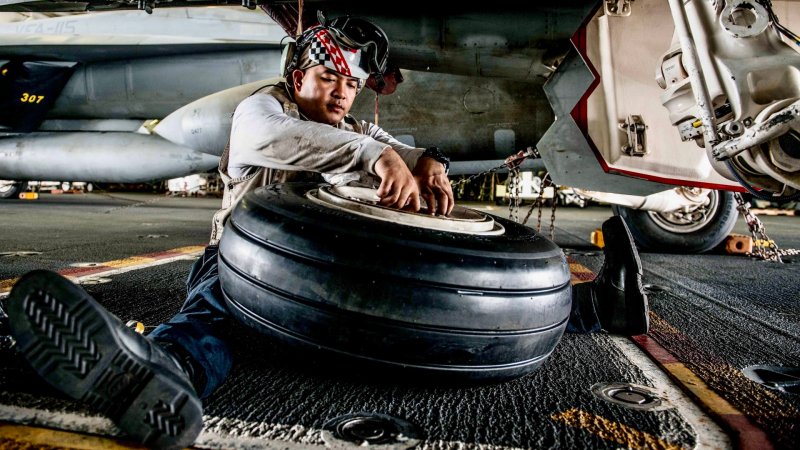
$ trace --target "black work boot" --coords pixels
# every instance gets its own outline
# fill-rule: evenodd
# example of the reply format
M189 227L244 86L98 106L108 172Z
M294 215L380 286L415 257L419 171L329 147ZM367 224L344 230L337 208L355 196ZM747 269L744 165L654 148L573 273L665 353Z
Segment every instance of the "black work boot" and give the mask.
M602 328L611 333L627 335L636 335L647 334L649 327L649 312L647 298L642 285L642 265L632 237L623 219L615 215L603 223L602 228L605 245L603 249L605 257L603 265L596 278L591 282L575 285L573 291L574 301L584 302L589 301L593 304Z
M132 438L148 447L163 448L182 448L192 444L202 429L202 405L188 379L168 353L144 337L129 329L117 318L107 311L82 289L57 273L38 269L25 275L12 288L7 304L11 330L20 353L40 376L57 389L75 399L80 400L107 416Z

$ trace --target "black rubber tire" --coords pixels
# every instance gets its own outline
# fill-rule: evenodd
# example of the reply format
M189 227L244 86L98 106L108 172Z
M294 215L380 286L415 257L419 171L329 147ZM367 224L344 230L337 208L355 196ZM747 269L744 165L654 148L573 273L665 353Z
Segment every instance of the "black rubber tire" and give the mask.
M295 345L326 350L381 366L468 380L493 380L513 378L534 371L546 360L564 333L571 306L570 271L564 254L555 244L530 228L493 216L507 230L502 236L481 236L431 230L372 219L313 203L304 195L318 184L276 184L251 192L235 207L220 244L219 271L223 295L234 316L257 330Z
M22 181L6 187L5 189L0 189L0 199L14 199L19 198L19 194L23 192L27 189L27 182Z
M643 251L658 252L678 254L693 254L706 252L718 246L730 234L736 223L738 214L734 197L732 192L724 191L713 191L710 195L716 195L718 200L716 206L710 213L710 218L706 224L699 229L687 232L679 232L671 230L661 225L646 211L633 209L617 205L612 205L613 212L624 219L639 249Z

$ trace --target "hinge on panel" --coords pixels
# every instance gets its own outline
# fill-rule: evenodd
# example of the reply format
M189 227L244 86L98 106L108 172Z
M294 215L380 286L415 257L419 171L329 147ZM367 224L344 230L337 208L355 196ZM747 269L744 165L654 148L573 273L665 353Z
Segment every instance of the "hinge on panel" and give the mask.
M631 5L634 0L605 0L604 4L605 14L611 16L626 17L631 15Z
M642 117L638 115L628 115L627 119L618 125L620 130L626 133L627 139L627 144L622 146L622 151L631 156L643 156L647 154L646 141L646 126L642 119Z

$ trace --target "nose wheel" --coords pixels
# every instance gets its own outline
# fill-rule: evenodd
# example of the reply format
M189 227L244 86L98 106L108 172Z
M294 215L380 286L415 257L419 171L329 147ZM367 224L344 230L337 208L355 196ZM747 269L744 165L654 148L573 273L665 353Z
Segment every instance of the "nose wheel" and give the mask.
M738 214L734 197L732 192L711 190L708 196L708 201L701 205L669 212L657 212L633 209L617 205L612 205L614 214L620 216L625 220L638 247L644 251L675 253L702 253L710 250L720 244L731 232L736 223Z

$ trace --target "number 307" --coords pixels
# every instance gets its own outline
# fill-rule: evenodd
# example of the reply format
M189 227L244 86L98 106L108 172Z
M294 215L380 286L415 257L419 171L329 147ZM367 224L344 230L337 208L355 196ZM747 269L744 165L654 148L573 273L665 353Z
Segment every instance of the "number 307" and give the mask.
M21 102L26 103L40 103L44 98L44 96L42 95L28 94L30 93L25 92L20 99Z

